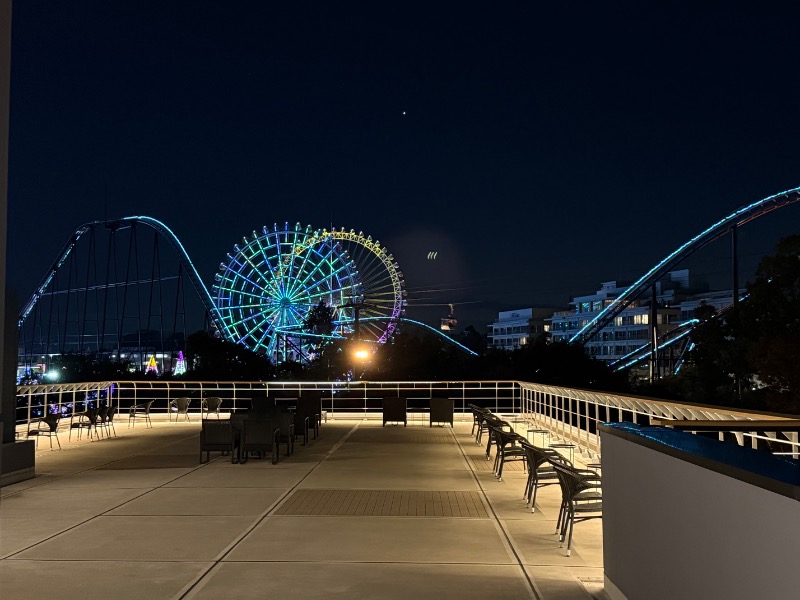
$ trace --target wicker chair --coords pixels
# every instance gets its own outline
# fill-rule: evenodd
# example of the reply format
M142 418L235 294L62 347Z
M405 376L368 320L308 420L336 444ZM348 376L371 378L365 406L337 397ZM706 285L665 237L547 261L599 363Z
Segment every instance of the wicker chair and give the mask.
M201 419L208 418L211 414L215 414L218 420L219 418L219 413L222 403L222 399L219 397L208 397L201 400Z
M476 444L481 445L484 432L488 436L490 424L495 423L501 420L500 418L492 414L489 410L485 412L480 412L476 415L478 422L475 437Z
M498 480L502 482L502 475L504 466L506 462L517 461L522 461L524 466L526 462L526 453L521 444L526 439L514 431L506 431L506 427L511 425L503 421L501 425L492 427L492 434L495 438L496 453L494 467L494 473Z
M383 427L388 422L403 423L404 427L407 426L407 399L399 396L388 396L383 398L382 411L383 409Z
M231 462L234 462L236 443L236 437L230 420L203 420L200 436L200 463L209 462L210 451L220 451L223 455L228 451L231 455ZM206 452L206 460L203 462L203 452Z
M295 436L302 435L304 440L303 445L309 442L309 433L313 431L315 440L319 435L321 413L321 392L310 391L304 393L297 400L294 416L294 428Z
M70 418L70 430L68 438L71 440L71 434L74 429L77 429L78 433L78 439L79 441L85 428L90 439L93 437L92 429L96 431L96 427L98 420L98 409L87 408L84 412L73 413Z
M445 424L449 423L450 427L453 428L454 418L454 402L452 399L443 397L432 397L430 401L430 408L429 427L433 427L433 423Z
M476 427L480 432L480 428L483 418L483 416L487 414L491 414L490 410L478 406L474 404L468 404L468 407L472 413L473 417L473 423L471 433L471 435L476 436L476 443L478 443L477 440Z
M103 411L98 414L99 418L98 422L96 424L96 429L101 429L105 430L106 437L110 437L111 433L116 437L116 434L113 421L117 411L117 406L112 406Z
M43 418L30 421L28 425L27 438L36 437L36 444L38 448L38 437L48 437L51 450L53 449L52 439L55 437L59 448L61 450L60 441L57 434L60 419L60 415L55 413L48 413Z
M240 445L240 463L245 463L248 459L249 453L257 453L260 458L267 452L272 452L272 464L278 463L279 457L280 427L270 419L257 419L248 417L242 421L242 435Z
M132 405L129 409L128 423L128 427L135 426L136 418L142 418L148 427L152 427L152 422L150 416L150 411L154 400L146 402Z
M171 400L169 404L169 417L172 422L172 415L175 411L175 422L179 420L180 415L184 415L184 421L190 421L188 411L192 399L188 397L181 397L176 399Z
M490 414L485 416L484 420L481 424L482 429L479 432L479 440L482 436L482 430L487 432L487 443L485 453L487 461L491 459L491 447L497 443L497 437L494 433L494 429L506 429L509 431L513 431L513 427L507 422L494 415Z
M558 475L551 465L551 460L562 460L568 463L567 459L564 458L555 450L547 448L540 448L526 442L521 445L526 453L528 468L528 477L526 483L525 491L523 496L526 500L531 509L531 512L535 512L535 505L538 488L550 485L555 485L559 484Z
M562 548L565 537L567 538L567 546L566 555L571 556L571 543L574 523L596 518L602 518L602 494L600 490L601 477L595 472L586 470L578 470L568 466L559 461L551 461L552 468L557 472L562 493L562 503L557 526L557 531Z
M285 412L281 411L272 417L276 419L279 427L279 441L286 444L286 456L291 455L294 451L295 434L294 415L289 412Z

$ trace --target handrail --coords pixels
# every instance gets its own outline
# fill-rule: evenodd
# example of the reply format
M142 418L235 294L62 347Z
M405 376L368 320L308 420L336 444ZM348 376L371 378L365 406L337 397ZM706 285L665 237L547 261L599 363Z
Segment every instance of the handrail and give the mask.
M587 390L511 380L298 382L145 380L23 385L17 387L17 424L24 424L48 411L68 415L79 404L98 402L116 406L120 412L133 404L154 400L153 413L167 414L170 400L185 396L200 399L211 396L222 397L225 410L239 410L270 397L298 397L309 391L322 392L322 408L333 416L337 414L364 418L380 412L383 396L406 396L410 413L428 411L431 397L453 398L455 413L471 414L470 403L497 413L519 415L523 424L545 427L558 439L574 443L585 453L600 455L599 424L610 422L633 422L643 425L653 425L667 420L730 421L753 421L753 431L742 425L718 433L719 438L732 438L740 445L748 444L754 448L767 448L779 454L800 456L798 432L789 430L780 431L779 421L788 419L786 415L725 407L693 404L592 390ZM764 427L764 421L778 424L774 431ZM193 410L200 410L199 400Z
M153 400L152 414L167 414L170 400L185 396L200 399L211 396L223 397L225 410L240 410L269 397L300 395L308 391L322 391L322 408L330 414L366 415L380 412L382 398L387 395L401 395L409 399L409 412L427 411L432 396L453 398L455 412L468 413L467 404L475 403L497 412L517 413L521 410L519 385L517 381L384 381L298 382L146 380L142 381L117 381L71 384L38 384L17 386L17 424L24 424L32 418L40 417L46 409L69 416L76 405L97 399L117 406L120 412L133 404Z
M754 421L752 431L736 431L728 430L717 433L720 440L730 436L740 445L749 444L753 449L777 445L788 454L796 455L800 448L797 432L762 430L763 421L778 421L787 419L786 415L710 405L699 405L674 401L532 383L520 382L523 412L528 421L549 429L559 437L574 443L590 454L601 455L598 424L612 422L633 422L643 425L654 425L665 420L677 420Z

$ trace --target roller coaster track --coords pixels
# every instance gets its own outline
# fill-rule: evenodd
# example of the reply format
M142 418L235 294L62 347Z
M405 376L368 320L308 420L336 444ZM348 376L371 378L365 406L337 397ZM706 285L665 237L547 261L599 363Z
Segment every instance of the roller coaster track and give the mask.
M163 223L153 218L144 216L132 216L114 220L89 222L78 227L66 243L37 288L20 313L17 326L22 327L25 320L34 309L39 300L43 297L59 270L65 263L81 237L94 228L103 228L117 230L129 227L135 223L144 225L153 229L167 241L176 253L202 303L216 327L222 332L226 331L224 323L208 290L202 281L195 267L182 244L172 230ZM471 355L476 356L475 352L429 325L410 319L400 318L399 321L423 330L437 334L450 344ZM384 317L364 317L363 321L386 318Z
M433 327L419 321L403 317L399 317L398 320L400 323L410 325L428 333L433 333L441 337L445 341L466 353L473 356L478 356L478 354L469 348L465 346ZM363 321L374 320L383 320L390 317L381 316L379 317L369 317L362 319Z
M695 327L701 322L697 319L691 319L683 323L658 336L657 346L657 350L662 350L678 342L687 338ZM609 366L616 371L620 371L633 366L651 357L652 350L652 346L651 342L647 342L633 351L615 361L611 362Z
M175 234L163 223L153 218L144 216L132 216L119 219L106 221L95 221L83 224L75 230L33 294L20 313L17 326L22 327L25 320L45 293L48 287L77 244L81 237L93 228L105 228L115 230L123 229L137 223L150 227L162 236L176 252L183 267L215 326L221 331L225 331L224 324L210 295L185 249Z
M723 236L733 229L780 208L800 201L800 188L795 188L774 195L742 207L712 225L689 240L663 259L616 298L572 337L568 342L583 344L589 341L612 322L614 318L649 289L677 265L701 248Z

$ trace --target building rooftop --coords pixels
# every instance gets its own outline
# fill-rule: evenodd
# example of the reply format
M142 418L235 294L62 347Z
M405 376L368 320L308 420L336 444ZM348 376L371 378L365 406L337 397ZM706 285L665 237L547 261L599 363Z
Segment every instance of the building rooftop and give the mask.
M366 420L332 420L322 425L320 436L274 465L267 459L236 464L214 452L209 464L199 464L199 423L154 422L153 428L128 428L120 418L116 438L68 443L66 433L60 434L64 449L51 451L45 438L38 443L35 478L0 489L0 575L4 596L17 600L102 595L117 598L395 598L436 597L440 599L505 598L589 599L603 587L601 520L576 523L571 557L567 557L554 532L560 501L559 486L541 487L533 514L522 499L526 476L518 462L507 464L502 482L495 479L483 447L474 442L470 422L456 422L455 427L428 427L427 422L410 422L407 428Z

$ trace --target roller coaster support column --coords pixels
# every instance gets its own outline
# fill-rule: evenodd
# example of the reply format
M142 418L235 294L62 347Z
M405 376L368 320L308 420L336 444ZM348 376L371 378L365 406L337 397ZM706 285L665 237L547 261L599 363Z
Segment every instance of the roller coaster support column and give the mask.
M738 266L738 228L735 224L731 229L732 255L733 305L734 315L738 307L739 299L739 289Z
M651 346L650 373L650 384L659 378L658 367L658 348L657 344L658 340L657 319L657 282L652 283L652 294L649 319L650 324Z
M732 273L732 291L733 295L732 308L732 314L730 320L732 326L734 338L738 331L738 315L739 293L738 260L738 226L734 224L731 228ZM734 373L735 385L738 400L741 401L742 390L741 389L741 380L738 373Z

